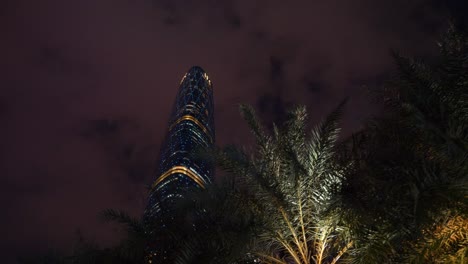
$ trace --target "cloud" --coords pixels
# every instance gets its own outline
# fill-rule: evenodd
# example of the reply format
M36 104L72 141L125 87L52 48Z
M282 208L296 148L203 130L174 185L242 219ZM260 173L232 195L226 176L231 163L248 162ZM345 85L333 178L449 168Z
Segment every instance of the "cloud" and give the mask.
M37 62L37 66L48 71L53 74L66 75L72 74L76 75L80 78L84 77L90 79L97 75L92 66L80 60L81 59L72 52L74 51L67 50L65 48L55 44L49 44L47 45L43 45L38 48L36 58Z
M118 169L119 167L133 184L148 185L153 178L160 145L152 143L152 138L149 134L150 129L144 128L133 120L123 118L111 119L97 119L87 121L80 135L87 141L97 145L104 150L106 154Z
M163 24L170 26L179 26L190 23L194 20L202 19L204 26L209 27L226 30L237 30L241 28L243 24L243 20L236 6L236 1L220 1L204 0L198 1L184 0L180 1L160 0L153 0L152 3Z

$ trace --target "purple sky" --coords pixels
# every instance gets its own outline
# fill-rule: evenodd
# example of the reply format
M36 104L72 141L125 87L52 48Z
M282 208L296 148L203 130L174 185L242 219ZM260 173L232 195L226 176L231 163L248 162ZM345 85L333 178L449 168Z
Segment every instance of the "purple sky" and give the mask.
M86 237L108 245L113 239L113 227L98 221L97 215L103 208L125 209L135 216L141 215L146 193L144 186L150 183L160 144L166 130L166 124L180 79L191 65L200 65L207 71L214 84L215 112L217 143L221 146L229 143L244 144L248 141L248 130L238 114L238 103L252 103L267 122L277 120L280 112L295 104L307 104L312 124L322 119L344 96L351 96L343 122L345 135L357 130L364 119L376 111L362 92L361 85L376 86L394 69L389 53L389 49L397 49L410 56L429 56L434 53L436 36L445 28L449 11L457 13L456 4L442 5L443 1L407 0L378 1L372 0L297 0L291 1L269 0L197 0L79 0L4 0L0 6L0 121L0 158L1 253L9 264L17 254L28 254L49 248L68 249L74 240L76 228L81 229Z

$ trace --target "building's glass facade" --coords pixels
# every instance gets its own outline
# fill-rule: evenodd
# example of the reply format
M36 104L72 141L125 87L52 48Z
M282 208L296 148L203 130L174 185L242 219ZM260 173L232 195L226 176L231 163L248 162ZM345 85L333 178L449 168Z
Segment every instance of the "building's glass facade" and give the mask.
M210 163L201 159L193 159L193 155L196 151L213 147L215 138L212 83L201 67L193 66L185 75L181 81L178 94L169 120L168 129L165 140L162 145L159 165L155 179L152 184L147 206L144 213L144 221L158 221L159 215L170 213L171 206L176 199L183 196L185 191L188 187L197 186L203 188L212 181L214 170Z

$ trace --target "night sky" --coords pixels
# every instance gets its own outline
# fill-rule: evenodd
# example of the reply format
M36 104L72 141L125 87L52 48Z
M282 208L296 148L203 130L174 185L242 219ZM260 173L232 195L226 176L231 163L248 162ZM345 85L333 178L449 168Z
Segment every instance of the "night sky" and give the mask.
M249 132L238 112L238 103L252 103L266 123L281 120L283 111L297 104L307 104L312 124L320 120L346 96L350 96L343 122L345 135L357 130L369 116L378 112L379 106L370 104L362 86L376 87L395 70L389 49L396 49L407 55L428 58L435 53L437 36L446 29L449 15L459 17L467 10L464 1L394 0L293 0L289 1L271 0L78 0L3 0L0 6L0 207L1 263L13 263L14 256L34 254L50 248L70 249L79 228L87 239L107 245L115 241L115 226L100 222L96 215L106 207L125 210L136 216L141 215L146 197L146 185L150 184L171 109L180 80L191 65L199 65L206 70L214 85L216 136L218 146L249 143Z

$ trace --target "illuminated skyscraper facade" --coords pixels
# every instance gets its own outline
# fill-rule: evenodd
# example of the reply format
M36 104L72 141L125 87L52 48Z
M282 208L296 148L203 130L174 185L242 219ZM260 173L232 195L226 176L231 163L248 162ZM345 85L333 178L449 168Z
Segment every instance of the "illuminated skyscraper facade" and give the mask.
M145 222L157 220L159 215L170 212L171 207L176 199L183 196L185 191L189 188L195 186L203 188L212 181L214 170L210 163L201 159L192 158L195 151L212 148L215 140L213 96L212 85L207 75L201 67L193 66L185 75L181 81L179 89L169 121L166 137L162 145L159 166L150 191L148 202L144 215Z

